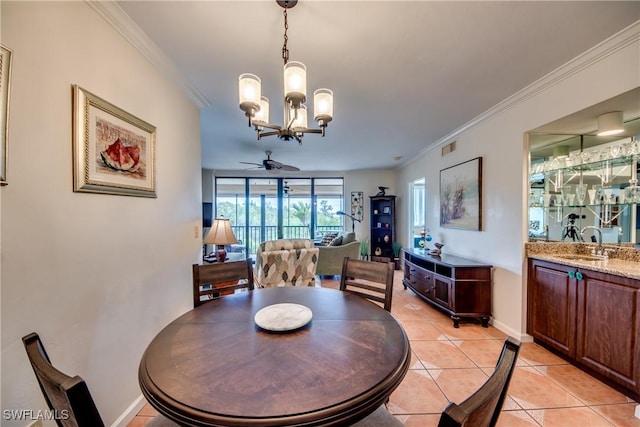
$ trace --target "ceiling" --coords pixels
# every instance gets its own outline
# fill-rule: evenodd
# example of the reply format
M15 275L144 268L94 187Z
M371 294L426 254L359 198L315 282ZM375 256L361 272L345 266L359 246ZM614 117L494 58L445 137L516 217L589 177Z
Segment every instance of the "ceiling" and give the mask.
M148 1L118 1L118 5L171 61L202 100L201 118L202 168L238 171L246 167L238 162L262 162L265 150L273 151L272 159L299 167L304 171L339 171L395 167L447 137L501 101L640 19L640 4L635 1L518 1L502 2L480 1L301 1L288 12L290 60L302 61L307 67L307 93L323 86L334 90L334 120L328 125L326 137L306 135L301 146L272 137L259 140L238 105L237 76L248 71L262 78L262 93L271 100L271 123L281 124L283 11L274 1Z

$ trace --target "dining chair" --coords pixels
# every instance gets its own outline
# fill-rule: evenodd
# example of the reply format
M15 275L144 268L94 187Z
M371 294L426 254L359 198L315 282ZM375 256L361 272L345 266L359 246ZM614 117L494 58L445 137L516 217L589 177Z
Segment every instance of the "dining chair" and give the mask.
M492 427L496 425L499 416L504 402L511 377L514 370L521 342L511 337L507 337L495 368L488 380L475 392L460 404L450 402L441 415L438 427L474 427L487 426Z
M68 376L52 366L48 355L37 333L33 332L22 338L28 357L48 407L52 412L59 427L104 427L104 423L101 417L85 382L80 376ZM177 427L178 425L162 416L157 416L145 425L149 427Z
M361 260L345 257L343 261L343 265L339 290L349 292L374 301L382 303L385 310L391 311L391 307L393 290L394 264L391 262L385 263Z
M194 308L211 300L227 294L233 293L238 289L243 289L254 290L254 277L251 259L241 261L223 262L201 265L197 264L193 264L192 268L193 288L193 304Z

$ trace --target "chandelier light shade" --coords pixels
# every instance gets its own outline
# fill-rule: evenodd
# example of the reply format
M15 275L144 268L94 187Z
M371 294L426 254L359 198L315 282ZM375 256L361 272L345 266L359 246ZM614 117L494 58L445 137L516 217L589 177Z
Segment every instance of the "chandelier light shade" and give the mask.
M616 111L599 115L597 121L598 125L597 136L607 136L616 135L624 132L623 115L622 111Z
M216 218L211 227L204 240L204 244L212 244L217 245L216 256L218 262L224 262L226 259L226 254L225 245L237 244L238 242L233 232L229 219L223 218Z
M287 47L288 35L287 10L298 4L296 0L282 1L276 0L277 4L284 8L284 43L282 51L282 57L284 61L283 75L284 81L284 122L282 126L269 123L269 100L261 94L261 83L260 78L253 74L242 74L239 78L239 106L248 118L249 126L253 126L257 134L258 140L267 136L276 136L283 140L288 141L294 139L302 145L302 137L307 133L315 133L325 136L325 130L328 124L333 118L333 92L326 88L315 90L313 99L314 117L320 129L308 128L306 100L307 100L307 77L305 64L297 61L289 61L289 52Z

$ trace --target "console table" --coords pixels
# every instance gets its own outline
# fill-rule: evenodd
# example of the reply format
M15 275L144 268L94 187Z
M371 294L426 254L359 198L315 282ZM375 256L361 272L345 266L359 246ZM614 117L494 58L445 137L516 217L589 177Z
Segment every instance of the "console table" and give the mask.
M431 256L425 249L403 249L404 255L404 273L403 284L405 289L409 287L427 302L450 315L453 322L454 327L459 328L460 317L475 317L480 319L483 327L487 327L491 314L491 270L493 266L455 256L444 254L440 256Z

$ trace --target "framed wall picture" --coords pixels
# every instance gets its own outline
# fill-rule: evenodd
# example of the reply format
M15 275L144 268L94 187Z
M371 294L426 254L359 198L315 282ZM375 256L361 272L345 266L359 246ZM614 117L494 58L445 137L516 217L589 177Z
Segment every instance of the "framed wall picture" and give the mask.
M482 226L482 156L447 168L440 171L440 226L444 227L480 231Z
M7 185L7 167L8 145L8 130L9 108L10 95L11 73L12 51L3 45L0 45L0 133L0 185Z
M132 115L78 86L73 85L73 117L74 191L81 192L102 193L156 198L155 142L156 127Z
M351 216L355 217L357 220L362 221L363 217L363 191L355 191L351 193Z
M391 212L391 210L389 206L385 206L384 208L383 206L383 214L390 214Z

